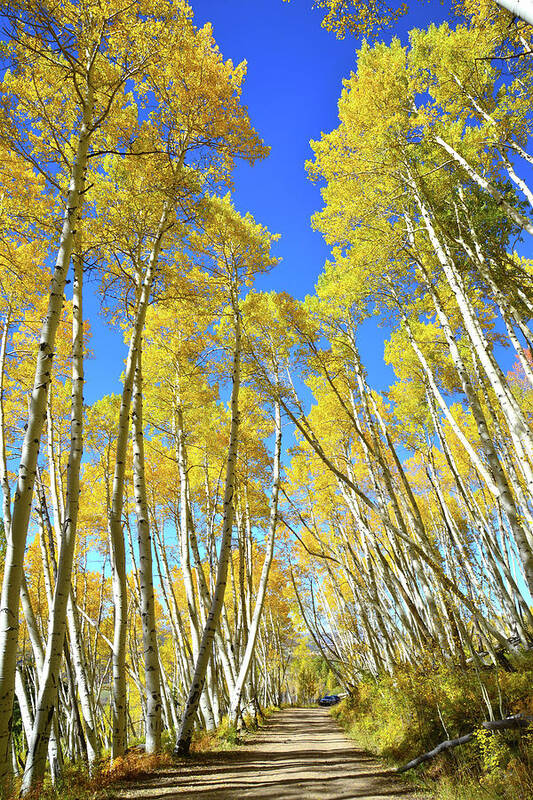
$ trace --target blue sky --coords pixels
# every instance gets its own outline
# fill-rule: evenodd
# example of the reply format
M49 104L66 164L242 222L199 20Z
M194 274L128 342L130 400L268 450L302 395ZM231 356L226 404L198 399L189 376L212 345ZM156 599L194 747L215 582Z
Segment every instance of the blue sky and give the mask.
M328 249L319 233L312 231L309 217L322 206L319 188L307 179L304 163L312 154L308 141L337 126L337 104L343 81L354 68L358 39L339 40L321 27L321 11L312 9L312 0L213 0L192 0L196 25L212 22L215 38L224 57L249 63L242 101L248 106L252 122L272 150L269 158L253 167L240 163L235 170L235 205L243 213L249 211L272 231L282 234L275 253L283 259L278 267L258 281L258 289L285 291L301 299L311 292L328 256ZM90 403L108 392L120 390L119 378L125 353L120 330L113 329L98 317L98 303L93 297L86 305L86 312L91 318L93 358L87 363L85 401ZM387 332L367 324L360 346L371 382L377 388L385 388L394 377L383 362L383 342ZM446 20L448 4L418 2L414 1L410 12L393 30L406 43L408 29ZM388 32L381 37L389 42L392 34Z

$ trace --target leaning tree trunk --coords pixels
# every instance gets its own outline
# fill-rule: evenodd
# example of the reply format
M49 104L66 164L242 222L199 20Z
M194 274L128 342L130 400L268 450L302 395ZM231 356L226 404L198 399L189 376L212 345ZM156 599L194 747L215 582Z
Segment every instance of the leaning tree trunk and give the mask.
M494 0L498 5L508 11L513 15L523 20L533 26L533 4L527 0Z
M67 611L67 620L72 661L76 678L77 686L84 726L84 731L87 744L89 767L91 771L100 756L100 742L97 727L95 707L97 703L90 690L87 664L83 644L80 623L72 586Z
M190 536L191 532L188 493L188 477L187 456L185 444L185 434L183 426L183 416L179 369L179 363L176 370L175 403L175 418L176 454L180 483L180 501L179 505L180 517L178 532L179 536L181 574L186 596L193 655L195 662L198 657L200 642L200 626L197 609L196 595L190 561ZM200 701L201 710L206 722L207 729L212 731L215 727L215 721L208 692L203 692Z
M467 299L463 292L452 264L440 242L433 226L429 210L415 190L416 198L430 240L448 281L454 293L465 324L465 328L476 354L480 357L486 374L496 394L518 456L521 452L524 465L530 470L527 456L522 447L531 441L531 435L519 410L514 408L515 400L510 401L507 395L507 387L503 386L496 372L491 370L492 361L482 341L472 333L476 328ZM529 591L533 593L533 554L515 509L514 500L510 491L503 491L505 479L490 435L485 435L482 440L500 496L503 502L520 554ZM466 375L453 335L449 331L449 323L438 299L436 291L431 288L429 276L427 281L439 320L445 332L452 357L461 379L480 432L484 430L480 425L482 415L474 392L471 388L469 379Z
M481 611L453 580L449 578L443 570L441 565L433 556L433 552L428 551L425 546L407 535L400 526L395 525L391 520L387 509L382 502L376 502L355 483L351 477L340 469L325 452L308 420L302 413L299 417L294 413L286 400L281 397L280 402L288 417L324 464L331 472L363 502L365 506L374 512L384 525L388 533L392 535L392 540L400 540L409 549L410 557L414 555L419 556L432 571L434 577L443 589L450 591L471 613L485 631L493 636L501 647L507 650L511 649L509 643L499 631L487 619Z
M44 650L40 632L31 603L25 576L23 574L21 586L21 603L23 610L32 649L36 670L37 677L35 681L35 689L37 694L38 688L38 683L44 660ZM52 724L52 732L49 745L49 764L52 777L54 779L58 778L60 773L61 753L59 738L59 729L57 720L57 716L54 716Z
M533 235L533 225L531 220L506 201L504 195L485 178L456 150L441 137L437 135L434 139L468 175L471 179L496 201L498 205L510 220L518 226Z
M234 494L235 472L238 445L240 370L241 344L240 315L237 298L233 297L233 314L235 330L235 341L232 376L231 411L231 422L225 482L223 528L216 582L212 598L211 606L203 632L191 686L182 718L180 730L175 749L175 755L186 755L189 751L194 722L203 688L208 664L211 655L213 642L222 609L227 580L228 565L231 552L231 541L234 512Z
M39 447L45 415L46 403L51 380L55 341L63 305L63 296L73 247L74 237L79 220L83 185L86 171L93 103L92 93L89 88L83 114L83 118L70 180L58 253L51 284L46 316L42 327L27 425L23 443L13 507L12 522L8 540L0 605L0 786L8 784L12 769L11 734L16 661L18 650L18 609L25 548L32 502Z

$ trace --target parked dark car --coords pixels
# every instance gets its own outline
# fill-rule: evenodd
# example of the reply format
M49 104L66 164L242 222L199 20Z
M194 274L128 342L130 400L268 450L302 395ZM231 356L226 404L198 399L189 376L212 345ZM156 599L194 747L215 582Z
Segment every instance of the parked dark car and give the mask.
M327 707L332 706L340 702L340 697L337 695L326 695L318 700L318 705L323 707Z

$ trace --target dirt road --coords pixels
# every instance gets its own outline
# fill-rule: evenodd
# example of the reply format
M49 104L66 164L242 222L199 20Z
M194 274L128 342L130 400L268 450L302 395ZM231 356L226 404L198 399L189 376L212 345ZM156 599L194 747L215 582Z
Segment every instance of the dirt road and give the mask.
M168 800L186 798L193 800L239 800L249 798L256 800L319 800L419 800L419 795L372 756L357 748L348 740L325 709L288 709L274 715L259 733L234 750L180 759L175 766L164 768L144 779L130 784L113 795L119 800Z

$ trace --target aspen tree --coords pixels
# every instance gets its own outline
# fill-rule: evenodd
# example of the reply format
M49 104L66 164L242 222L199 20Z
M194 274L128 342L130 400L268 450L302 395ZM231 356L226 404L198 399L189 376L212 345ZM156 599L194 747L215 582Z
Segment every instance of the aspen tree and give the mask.
M74 553L79 505L79 476L83 447L83 396L84 374L83 366L84 356L82 299L83 275L83 265L81 252L75 258L73 301L73 320L72 341L73 345L72 368L72 379L71 442L67 478L67 488L65 508L65 516L61 538L53 600L51 610L46 650L40 677L39 692L21 792L25 794L43 780L46 764L46 754L54 708L57 703L57 675L63 654L67 609L70 593L72 565Z
M155 612L152 560L152 543L150 531L145 476L144 453L142 356L142 346L139 345L136 368L134 377L132 414L133 422L133 466L137 521L137 529L139 552L139 573L146 695L145 730L146 751L151 753L159 751L161 746L161 699L159 657Z
M253 281L254 276L277 262L270 254L271 242L277 238L271 235L248 214L242 219L233 208L228 195L224 199L212 198L202 230L199 234L191 237L191 243L206 266L212 273L222 299L228 302L234 340L232 348L230 415L230 429L227 455L223 507L222 537L218 559L216 583L212 594L211 605L202 636L198 655L186 705L183 713L175 751L179 755L188 754L194 721L203 688L216 630L220 619L226 586L234 516L236 459L239 437L239 396L241 377L241 314L239 293Z
M77 3L62 4L61 9L50 3L19 2L9 5L5 12L13 34L7 50L18 68L4 79L4 91L24 97L24 102L19 104L21 126L37 124L43 132L43 138L32 143L18 133L20 128L14 123L5 130L5 136L14 150L43 172L64 208L63 221L50 291L46 317L42 328L33 389L12 512L12 524L2 591L2 617L0 631L0 782L8 781L11 768L10 736L18 628L18 603L22 570L22 562L32 500L36 466L49 384L51 379L54 347L75 234L80 222L86 171L93 141L98 139L97 148L115 146L115 142L105 142L106 121L120 102L126 81L136 73L147 60L140 47L132 48L132 41L144 38L141 29L151 23L141 23L135 6L108 8L109 16L104 15L100 4L84 0L80 7ZM66 180L59 168L56 174L46 172L46 159L66 168ZM41 105L43 97L55 98L44 115ZM57 143L63 141L74 142L61 152ZM105 64L112 52L113 64L106 71ZM30 86L40 86L37 96L32 96ZM129 36L122 33L130 23ZM113 35L121 28L119 38ZM57 92L58 82L63 90Z
M200 488L193 477L200 470L204 475L204 484L210 485L209 468L205 456L198 460L197 453L209 450L210 459L223 463L225 453L216 432L226 420L225 415L213 414L216 395L208 384L205 369L206 348L210 346L209 328L213 313L208 296L195 295L191 298L161 306L149 317L147 335L150 369L150 383L154 390L150 393L151 423L160 430L165 430L169 445L175 452L179 482L178 507L175 514L180 552L180 569L183 575L187 598L185 618L189 617L193 656L197 651L195 640L197 626L203 627L211 601L211 580L215 564L210 564L208 577L204 573L205 560L201 558L199 533L204 525L213 526L217 512L217 498L208 490L200 491L205 516L196 521L194 512L195 496ZM217 656L222 663L225 682L230 692L235 680L235 666L227 619L223 621L224 634L218 629L215 635ZM208 681L206 687L213 713L216 717L217 685ZM207 711L207 693L201 699L203 716ZM202 539L203 545L212 553L211 544ZM194 317L189 313L194 301ZM162 561L167 564L166 556L162 553ZM176 319L181 321L176 329ZM161 341L165 344L162 353Z
M280 374L283 368L283 359L287 357L290 346L291 338L282 322L283 314L279 311L284 308L285 298L273 294L264 296L251 294L248 299L245 320L246 336L245 351L247 360L251 360L252 369L256 374L257 385L260 391L272 392L275 418L275 445L269 521L264 560L259 580L253 613L250 609L246 646L241 661L238 675L230 697L230 718L236 721L238 714L243 688L252 663L263 609L274 552L274 543L278 514L278 502L281 474L280 466L281 454L281 415L278 393L282 391ZM271 377L274 383L272 390L263 378L264 371ZM265 319L269 319L268 330L264 325Z
M224 63L213 41L209 25L197 32L185 19L185 32L176 27L164 41L170 55L154 68L147 70L142 90L155 94L157 124L154 130L145 131L151 149L165 153L161 173L163 195L159 197L159 220L150 232L146 227L137 243L135 226L128 242L129 231L120 235L133 266L135 290L137 294L135 318L133 322L123 387L109 523L109 531L112 548L115 604L115 644L113 661L114 683L113 695L114 713L113 758L123 755L126 745L126 693L125 670L127 599L124 543L121 526L124 492L125 458L132 387L137 354L162 248L169 246L168 233L176 224L176 214L195 217L194 207L205 180L215 184L226 181L235 156L252 161L267 154L239 102L240 83L244 76L243 64L235 69L230 63ZM141 190L142 178L140 174L132 179L138 201L151 200L153 217L153 199L146 197ZM153 179L152 171L159 163L146 165L149 179ZM146 264L139 262L139 256L147 247ZM116 223L119 223L119 203L115 203ZM180 77L187 72L187 80Z
M321 23L326 29L335 32L338 38L343 38L347 35L362 35L368 38L374 37L383 29L393 26L408 11L409 5L402 2L392 4L385 2L372 2L368 0L347 0L343 2L336 0L316 0L316 6L327 11ZM483 3L475 3L482 6L482 13L501 11L506 12L502 15L506 23L509 14L520 19L533 26L533 11L530 0L483 0ZM466 0L463 4L468 11L471 4L470 0Z
M230 701L230 718L235 721L237 717L243 688L252 662L266 592L270 569L274 552L274 545L276 526L278 513L277 508L280 480L281 438L282 434L281 425L281 416L279 402L275 406L275 442L274 463L269 526L265 554L253 613L248 630L248 639Z
M113 656L113 758L123 756L126 746L126 674L125 667L126 645L127 596L124 540L122 530L122 514L124 498L124 485L130 409L135 371L138 360L141 337L162 241L167 229L169 213L169 208L165 204L148 258L148 264L145 272L138 277L138 296L127 358L119 418L112 492L109 514L109 533L113 558L113 590L115 602L115 622Z
M494 294L497 278L493 253L504 251L511 226L504 218L527 230L529 219L516 209L516 198L507 190L479 203L480 191L470 192L468 207L453 200L469 191L465 186L477 182L481 191L491 193L490 187L477 179L482 170L502 168L527 197L527 187L494 144L495 127L500 126L502 141L522 146L503 124L504 112L496 95L496 72L489 66L483 69L483 81L477 80L464 56L470 43L488 34L462 26L452 33L447 26L413 34L413 49L403 49L396 43L386 48L363 49L358 73L351 78L340 101L340 127L316 146L318 172L311 164L312 173L329 179L324 191L326 207L315 219L333 245L338 244L319 289L325 303L335 306L338 295L336 280L354 296L354 305L363 319L369 304L376 301L381 312L402 317L432 394L497 502L502 501L527 575L530 569L527 499L517 500L522 480L527 482L530 469L529 430L491 349L491 334L485 327L488 315L481 313L476 291L481 284L491 311L498 312ZM457 424L447 405L435 378L437 364L432 367L417 338L419 330L417 316L423 313L434 314L445 334L450 356L478 427L484 450ZM520 474L515 493L507 483L494 440L494 426L503 427L507 430L500 438L512 441L512 457L507 459L507 468ZM373 180L353 180L372 158L381 164L380 186ZM469 225L461 215L483 218L484 240L470 243ZM364 231L369 212L379 216L382 253L378 255L376 233ZM444 495L435 487L444 524L453 531ZM387 75L387 100L376 82L376 60ZM522 101L520 88L516 86L508 115L518 117ZM488 417L478 396L480 384L489 388ZM416 92L428 91L432 101L417 108ZM474 131L469 117L471 113L482 118L483 129ZM443 146L452 164L442 163L434 146ZM399 236L399 219L407 220L407 238ZM499 306L509 328L510 318L500 295ZM395 489L388 479L381 505ZM455 128L445 113L457 114ZM447 142L454 127L453 153ZM315 436L306 437L317 453ZM522 142L529 133L527 125L521 130ZM354 273L341 277L348 264ZM381 93L382 101L374 106L374 97ZM463 335L459 343L456 330L460 327ZM492 237L502 237L497 248ZM438 624L440 613L430 614ZM406 250L413 263L405 262ZM523 505L524 518L516 504ZM464 172L452 169L456 163ZM399 507L405 505L399 493ZM516 342L517 353L524 349Z

